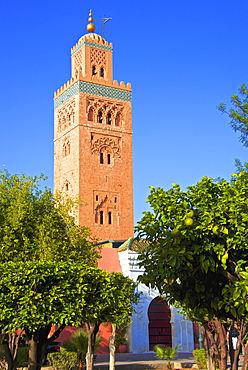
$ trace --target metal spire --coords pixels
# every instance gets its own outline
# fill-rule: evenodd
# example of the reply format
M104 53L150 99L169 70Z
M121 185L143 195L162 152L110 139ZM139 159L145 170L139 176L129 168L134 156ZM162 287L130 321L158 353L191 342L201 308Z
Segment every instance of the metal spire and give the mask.
M107 18L103 17L102 20L102 36L104 39L104 24L108 21L113 19L111 18Z

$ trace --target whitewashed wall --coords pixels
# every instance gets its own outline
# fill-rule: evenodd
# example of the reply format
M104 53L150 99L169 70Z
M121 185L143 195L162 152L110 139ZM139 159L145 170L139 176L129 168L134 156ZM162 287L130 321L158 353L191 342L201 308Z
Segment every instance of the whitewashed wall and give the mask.
M133 314L132 319L132 323L129 329L129 344L128 342L129 351L133 353L142 353L149 352L149 335L148 326L149 322L148 315L148 309L151 301L159 295L158 290L150 289L143 284L139 284L137 290L142 293L140 301L136 307L136 313ZM177 311L173 306L170 306L171 312L172 342L172 348L180 344L179 352L190 352L194 350L193 327L192 322L188 321L181 315ZM143 274L143 271L137 264L138 253L127 249L126 250L122 250L118 253L123 275L129 277L136 282L139 275Z

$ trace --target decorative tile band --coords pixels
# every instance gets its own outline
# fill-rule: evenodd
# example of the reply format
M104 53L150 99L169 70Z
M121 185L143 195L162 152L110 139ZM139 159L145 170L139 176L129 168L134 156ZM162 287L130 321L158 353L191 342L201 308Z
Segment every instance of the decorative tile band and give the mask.
M71 55L73 55L84 45L86 45L99 48L102 49L112 51L113 49L112 47L98 44L93 42L85 41L83 41L82 44L79 45L76 49L71 52Z
M129 91L113 87L106 86L98 84L88 82L84 81L78 81L61 95L56 99L54 101L54 109L58 108L61 105L66 101L76 94L80 92L86 93L109 98L114 99L126 101L131 101L132 97L132 95L131 91Z

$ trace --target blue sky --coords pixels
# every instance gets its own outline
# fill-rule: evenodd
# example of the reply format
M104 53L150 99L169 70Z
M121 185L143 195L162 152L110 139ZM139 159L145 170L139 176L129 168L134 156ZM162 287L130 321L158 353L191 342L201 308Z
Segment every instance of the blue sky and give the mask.
M248 150L238 142L238 134L233 132L228 123L228 118L220 113L215 107L222 102L228 103L242 83L247 83L248 68L247 28L248 0L207 0L196 1L191 0L125 1L106 1L25 0L0 0L0 28L1 38L0 61L0 122L1 126L0 167L5 168L11 173L28 173L32 175L43 173L48 176L47 186L53 188L53 92L70 79L70 49L86 31L88 12L92 9L97 33L101 34L101 20L102 16L114 18L105 25L105 39L114 44L114 79L132 83L133 93L133 133L134 191L135 221L139 220L142 212L148 209L145 201L149 191L149 185L171 188L171 183L179 183L183 188L197 182L203 176L230 178L235 169L234 157L247 162Z

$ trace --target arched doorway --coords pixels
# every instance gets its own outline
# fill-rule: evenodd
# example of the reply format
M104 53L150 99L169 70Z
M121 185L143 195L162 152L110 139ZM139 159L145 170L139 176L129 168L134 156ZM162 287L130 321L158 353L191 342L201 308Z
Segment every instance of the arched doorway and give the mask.
M172 343L171 334L171 326L170 321L171 317L171 313L170 309L165 300L160 297L156 297L150 304L148 309L149 327L149 350L153 350L154 346L157 344L163 344L171 347Z

